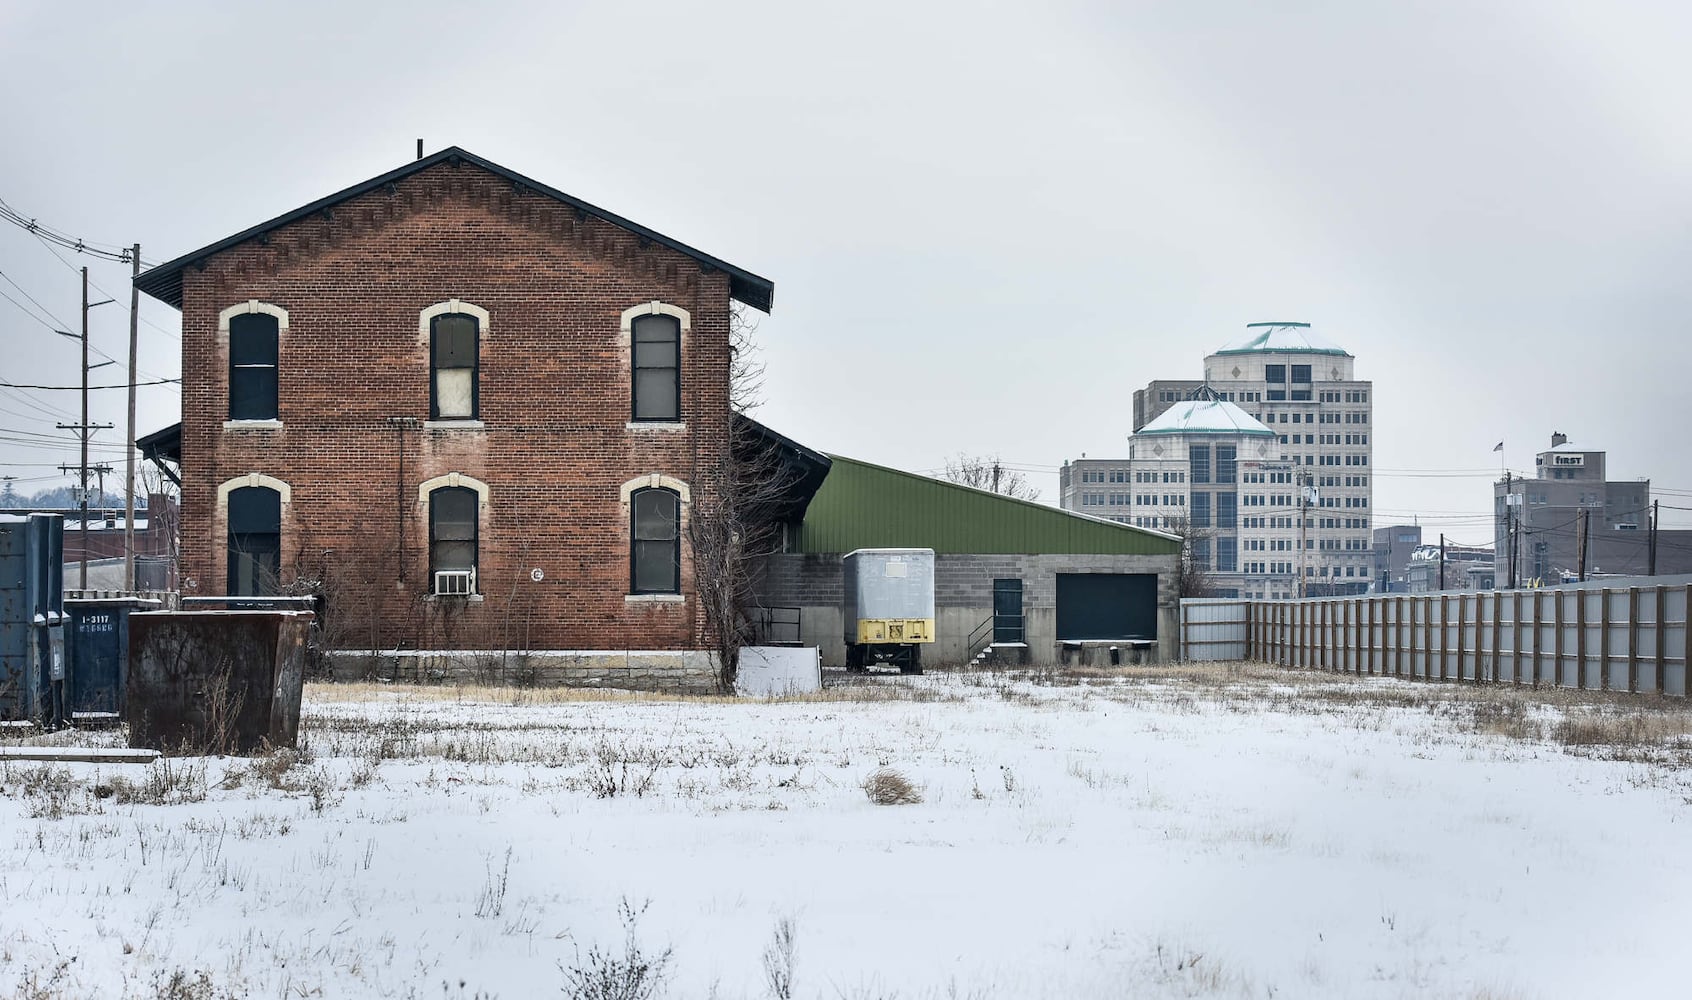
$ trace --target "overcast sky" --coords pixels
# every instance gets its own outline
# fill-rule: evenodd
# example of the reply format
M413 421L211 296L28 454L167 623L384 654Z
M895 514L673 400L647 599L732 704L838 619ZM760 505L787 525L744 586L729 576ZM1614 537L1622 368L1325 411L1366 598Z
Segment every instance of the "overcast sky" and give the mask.
M7 152L0 160L0 200L90 242L142 245L146 260L166 260L411 160L417 136L432 150L454 143L775 280L776 306L759 328L770 377L759 418L814 447L913 470L937 470L951 453L1000 453L1056 502L1056 467L1067 458L1125 455L1133 389L1155 378L1198 378L1204 356L1260 320L1303 320L1356 355L1358 377L1375 380L1375 523L1420 520L1460 541L1489 542L1490 485L1502 457L1523 471L1554 430L1608 454L1611 479L1651 478L1663 502L1692 508L1692 466L1681 386L1692 366L1685 328L1692 316L1692 132L1686 125L1692 4L1619 2L923 4L351 3L0 3L0 68ZM74 384L79 349L47 328L77 322L77 275L22 230L0 224L0 289L46 320L0 299L0 381ZM0 391L0 461L26 492L50 485L75 445L25 446L75 411L76 393ZM94 280L121 302L94 310L94 345L119 359L127 348L128 266L92 261ZM176 312L144 298L141 377L179 374ZM180 394L170 387L142 390L141 432L175 421ZM96 456L118 459L124 394L99 392L93 418L118 424ZM1665 525L1692 525L1692 512L1664 511ZM95 384L124 381L115 366L94 373Z

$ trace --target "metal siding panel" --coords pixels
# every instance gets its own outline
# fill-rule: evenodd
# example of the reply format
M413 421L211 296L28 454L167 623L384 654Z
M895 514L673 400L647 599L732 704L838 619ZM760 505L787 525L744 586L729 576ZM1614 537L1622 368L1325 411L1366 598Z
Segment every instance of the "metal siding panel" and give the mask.
M929 547L942 554L1013 553L1160 555L1177 553L1181 543L1127 526L1092 521L1058 509L997 497L963 487L831 455L834 465L810 506L799 535L799 551L817 553L840 552L869 547Z

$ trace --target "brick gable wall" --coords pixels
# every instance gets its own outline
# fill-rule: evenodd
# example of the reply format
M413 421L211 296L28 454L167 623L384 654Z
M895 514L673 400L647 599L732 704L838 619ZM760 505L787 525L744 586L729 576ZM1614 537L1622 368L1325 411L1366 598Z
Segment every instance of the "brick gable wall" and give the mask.
M629 523L618 489L631 478L658 473L686 482L696 503L710 498L727 446L729 276L471 166L442 164L221 253L183 273L183 574L185 595L224 593L227 520L217 501L218 484L252 472L277 478L292 489L282 517L283 584L321 580L330 598L325 627L348 648L535 649L698 649L708 644L693 590L684 532L681 602L627 601ZM228 335L218 333L219 311L252 299L289 311L280 349L280 428L227 429ZM419 312L453 297L489 311L480 346L480 429L429 429L429 339L419 334ZM630 428L630 358L622 311L657 300L689 311L692 323L683 338L682 429ZM419 483L455 471L488 484L490 501L480 515L479 602L428 599L428 505L418 503Z

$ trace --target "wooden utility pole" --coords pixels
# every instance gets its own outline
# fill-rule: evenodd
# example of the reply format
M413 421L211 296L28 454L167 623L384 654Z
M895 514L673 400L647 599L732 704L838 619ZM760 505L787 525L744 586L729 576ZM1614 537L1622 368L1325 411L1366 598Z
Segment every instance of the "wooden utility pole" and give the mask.
M79 589L87 589L89 479L89 439L94 428L89 422L89 342L88 313L92 306L107 304L110 300L90 304L88 297L88 269L84 266L81 270L82 286L81 329L80 338L82 351L81 416L80 423L74 425L56 424L57 429L76 429L80 442L80 463L78 469L78 504L81 517L79 529ZM76 337L66 332L57 331L66 336Z
M1586 582L1586 567L1590 509L1582 507L1578 523L1578 572L1580 582Z
M1513 503L1508 503L1514 495L1509 492L1509 471L1504 476L1504 530L1509 532L1509 589L1516 590L1516 514Z
M135 551L134 530L135 508L135 463L137 372L138 354L138 320L139 292L133 278L139 275L141 264L140 244L136 243L132 249L132 273L129 338L126 443L126 482L124 564L124 591L133 591L135 587Z
M1299 500L1298 505L1299 529L1298 552L1298 598L1303 599L1307 593L1306 575L1308 568L1306 549L1308 544L1307 533L1311 486L1309 472L1301 470L1298 479Z
M1651 509L1648 539L1648 575L1656 576L1658 528L1659 501L1653 500Z
M80 529L79 589L87 590L88 530L89 426L89 390L88 269L84 266L81 270L82 292L81 318L82 378L81 391L79 504L81 514Z

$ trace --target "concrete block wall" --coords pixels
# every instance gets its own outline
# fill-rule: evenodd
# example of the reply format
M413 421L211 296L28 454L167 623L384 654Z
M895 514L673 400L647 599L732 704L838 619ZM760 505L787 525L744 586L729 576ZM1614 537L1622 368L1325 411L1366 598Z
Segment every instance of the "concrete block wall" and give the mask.
M926 663L961 663L969 658L968 637L992 615L993 579L1014 578L1023 580L1025 628L1031 664L1059 663L1060 653L1056 631L1056 578L1059 573L1158 573L1158 659L1175 660L1178 647L1178 601L1174 589L1176 556L1088 554L943 554L936 557L936 642L923 651ZM760 598L766 605L801 608L801 642L819 647L825 665L841 666L845 657L840 554L781 554L771 557L761 580Z

